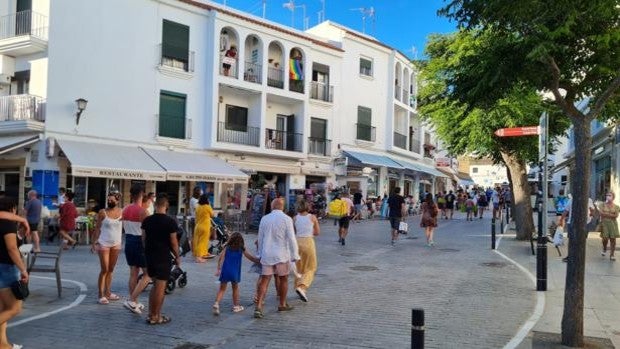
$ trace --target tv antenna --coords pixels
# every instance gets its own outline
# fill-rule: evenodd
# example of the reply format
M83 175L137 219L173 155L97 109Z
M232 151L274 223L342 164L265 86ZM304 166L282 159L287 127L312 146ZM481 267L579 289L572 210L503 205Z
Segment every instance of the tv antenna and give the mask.
M292 25L291 25L294 29L295 25L295 9L298 8L302 8L303 12L303 30L307 30L308 28L308 19L306 16L306 6L305 4L299 5L295 5L295 4L294 0L289 0L289 1L283 4L282 6L292 11Z
M370 6L372 7L365 8L367 7L355 8L349 9L352 11L358 11L362 14L362 18L363 26L362 31L365 35L366 24L366 20L368 17L371 21L372 25L372 30L374 33L375 25L376 13L374 7Z

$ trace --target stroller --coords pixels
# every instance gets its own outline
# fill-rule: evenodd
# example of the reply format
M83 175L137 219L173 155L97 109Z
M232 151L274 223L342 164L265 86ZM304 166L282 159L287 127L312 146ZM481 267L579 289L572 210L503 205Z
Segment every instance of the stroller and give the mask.
M227 230L221 217L219 216L214 218L211 221L212 228L216 233L216 239L211 242L208 250L210 254L214 255L218 255L223 249L229 238L228 230Z

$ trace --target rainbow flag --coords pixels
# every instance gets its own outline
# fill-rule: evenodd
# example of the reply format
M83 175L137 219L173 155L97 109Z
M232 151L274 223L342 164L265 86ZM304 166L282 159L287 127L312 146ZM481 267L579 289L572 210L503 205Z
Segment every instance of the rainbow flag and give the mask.
M301 60L291 59L289 61L289 76L291 80L303 80L303 77L302 64Z

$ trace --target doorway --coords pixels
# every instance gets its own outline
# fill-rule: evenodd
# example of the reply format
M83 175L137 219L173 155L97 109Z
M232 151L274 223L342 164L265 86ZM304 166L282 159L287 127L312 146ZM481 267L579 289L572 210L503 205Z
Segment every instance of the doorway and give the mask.
M14 172L10 172L0 172L0 186L1 190L5 191L5 196L13 198L17 200L19 198L19 194L20 176L18 171Z

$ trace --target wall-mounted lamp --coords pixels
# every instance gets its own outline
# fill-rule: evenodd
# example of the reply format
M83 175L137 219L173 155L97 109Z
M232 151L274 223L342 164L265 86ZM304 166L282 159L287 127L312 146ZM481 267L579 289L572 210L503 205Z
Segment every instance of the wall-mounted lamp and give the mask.
M83 98L80 98L75 101L77 105L78 110L76 114L76 126L79 125L79 121L82 113L86 108L88 102L87 100Z

